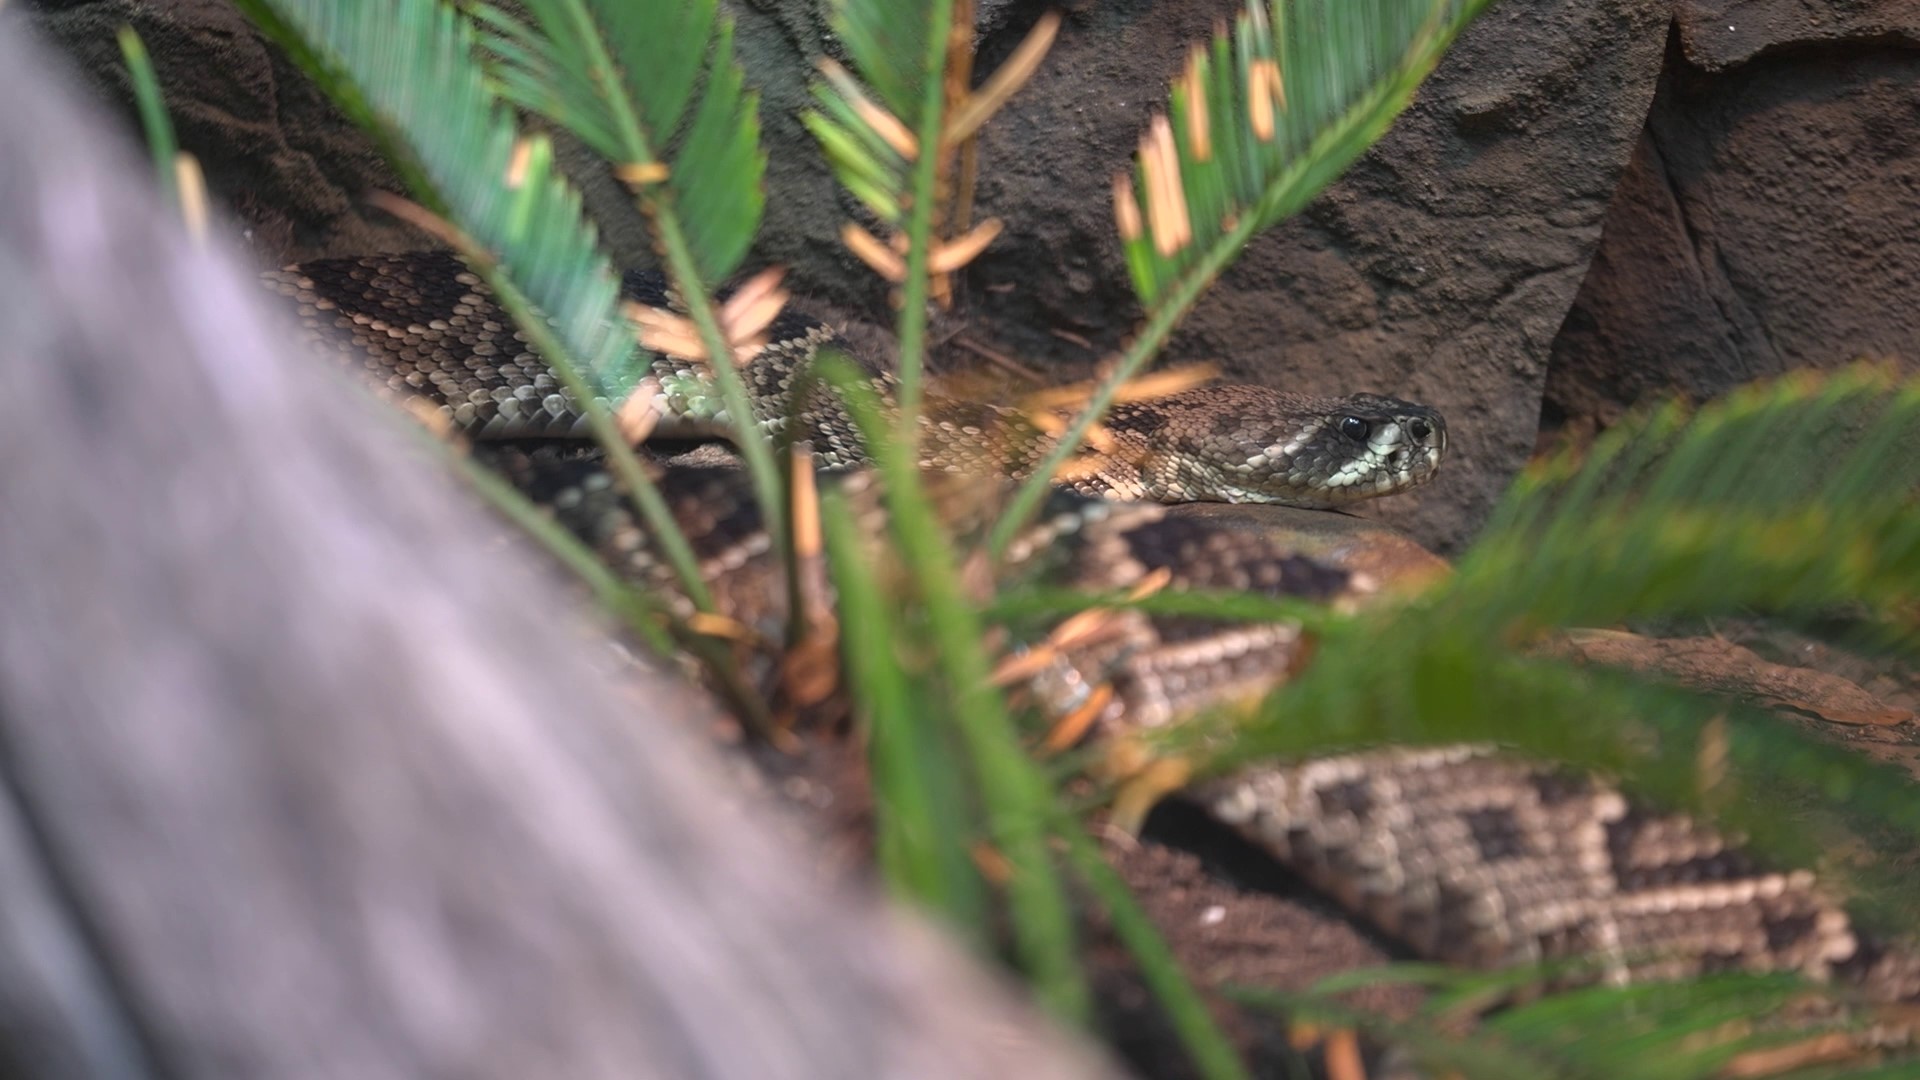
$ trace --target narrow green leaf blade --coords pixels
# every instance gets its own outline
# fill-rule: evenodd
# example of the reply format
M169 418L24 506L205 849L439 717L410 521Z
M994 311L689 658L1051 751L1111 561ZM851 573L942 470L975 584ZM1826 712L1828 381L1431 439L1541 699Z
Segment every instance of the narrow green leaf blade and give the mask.
M844 43L858 73L888 110L911 129L916 129L925 93L924 57L928 54L932 26L931 5L897 0L837 0L831 24Z
M655 146L664 146L681 124L703 67L711 80L732 62L729 51L719 50L711 63L702 64L708 56L707 45L715 36L717 0L592 0L591 6L613 50L630 98L639 105L641 125L657 140ZM732 29L722 20L721 37L730 38Z
M131 26L122 26L118 32L118 41L127 69L155 173L155 181L170 201L178 207L179 195L175 164L177 142L162 92L149 55L140 36Z
M708 284L716 283L737 269L758 230L765 203L763 182L766 159L760 148L757 94L745 93L743 73L733 57L731 20L723 20L713 46L713 58L704 92L674 157L668 182L701 278Z
M977 836L966 809L962 778L952 767L951 725L930 714L941 707L932 686L914 684L897 655L911 631L897 619L873 571L870 538L862 535L844 495L832 489L821 492L822 524L839 607L844 658L859 721L865 725L874 793L877 857L883 877L896 894L938 913L982 951L990 948L993 935L983 882L970 860L968 846Z

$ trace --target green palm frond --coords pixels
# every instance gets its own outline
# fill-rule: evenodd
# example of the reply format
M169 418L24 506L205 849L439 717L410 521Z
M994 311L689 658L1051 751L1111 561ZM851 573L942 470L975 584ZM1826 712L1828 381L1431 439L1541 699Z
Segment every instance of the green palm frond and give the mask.
M700 282L711 287L738 269L756 233L764 211L765 154L759 143L758 95L748 92L733 50L733 21L718 16L716 0L662 3L615 0L525 0L530 25L491 4L474 6L499 91L506 99L569 128L612 163L655 210L670 209Z
M290 43L353 118L378 130L418 200L454 221L507 267L514 282L550 321L561 342L585 365L599 392L618 400L639 377L632 336L618 310L619 279L597 245L597 231L583 216L579 194L555 169L551 145L543 136L522 137L512 115L492 93L475 58L476 36L467 19L439 0L242 0L243 9L278 39Z
M761 147L757 95L749 92L733 49L733 23L718 14L715 0L668 3L637 0L522 0L532 22L521 22L501 8L479 3L473 15L484 27L493 78L503 96L572 130L615 164L615 172L638 195L669 275L699 339L726 413L735 420L731 434L746 463L767 530L784 551L787 534L782 476L765 433L751 420L755 413L745 383L731 361L735 348L712 300L711 288L738 269L758 231L764 208L765 154Z
M805 114L802 120L816 137L837 177L881 222L898 231L909 230L916 175L923 170L931 183L935 161L940 155L947 102L942 82L949 59L946 46L953 12L952 0L934 0L928 3L900 3L893 0L835 0L830 20L854 66L852 74L833 63L823 64L826 80L815 83L814 94L821 110Z
M1131 183L1117 184L1116 211L1135 288L1149 309L1179 295L1176 284L1212 274L1252 236L1297 211L1371 145L1411 99L1416 88L1457 33L1486 5L1487 0L1271 0L1253 0L1230 31L1217 34L1209 47L1195 47L1184 76L1174 86L1168 119L1157 122L1143 142Z
M953 0L901 3L890 0L835 0L831 20L865 86L834 64L826 64L827 83L815 85L815 94L824 110L803 116L841 182L904 244L901 261L890 245L851 225L843 234L858 255L877 269L892 261L900 264L885 275L901 284L899 351L901 433L911 432L921 390L931 258L938 233L938 204L949 152L943 137L949 106L946 93Z
M1920 645L1915 611L1893 622L1920 592L1920 384L1866 364L1824 378L1808 374L1742 388L1688 418L1679 406L1666 406L1601 438L1578 467L1566 458L1534 470L1513 487L1449 590L1448 608L1487 634L1524 622L1537 626L1606 625L1628 617L1707 614L1751 607L1782 614L1815 614L1838 605L1857 604L1884 617L1885 628L1911 648Z
M830 80L814 84L814 94L823 111L804 113L802 121L817 140L837 178L879 222L895 230L905 229L904 196L911 182L911 163L898 139L890 142L873 123L859 114L857 104L862 98L859 88L845 73L830 68Z
M930 56L942 55L953 8L952 0L934 0L928 3L903 3L898 0L836 0L830 23L844 44L857 72L873 91L880 104L910 129L918 128L930 89L939 85L942 69L927 62Z

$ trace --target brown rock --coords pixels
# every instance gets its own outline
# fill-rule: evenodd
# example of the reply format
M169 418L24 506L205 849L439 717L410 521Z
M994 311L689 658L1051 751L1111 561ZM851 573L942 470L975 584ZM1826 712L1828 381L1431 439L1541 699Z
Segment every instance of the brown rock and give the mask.
M1801 4L1741 5L1743 17L1719 11L1709 22L1700 5L1682 5L1680 28L1645 132L1610 210L1601 248L1555 346L1548 388L1549 414L1606 423L1643 396L1674 393L1703 400L1753 378L1805 366L1831 366L1874 354L1920 363L1920 308L1913 301L1920 288L1920 52L1899 43L1916 39L1887 20L1902 12L1907 24L1920 23L1920 10L1909 4L1848 5L1849 17L1799 14L1791 27L1779 21ZM1729 24L1767 39L1737 50L1712 32ZM1843 42L1830 40L1847 29L1864 36Z
M1907 0L1849 0L1840 4L1825 0L1677 0L1674 6L1675 25L1688 62L1704 71L1718 71L1742 64L1767 51L1784 46L1878 38L1886 44L1920 45L1920 8Z

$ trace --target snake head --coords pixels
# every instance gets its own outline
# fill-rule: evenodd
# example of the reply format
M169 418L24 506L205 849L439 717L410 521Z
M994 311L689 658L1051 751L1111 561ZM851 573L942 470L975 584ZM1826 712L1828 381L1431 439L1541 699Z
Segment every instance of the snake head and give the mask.
M1430 407L1384 396L1362 394L1336 400L1319 430L1312 437L1278 443L1282 456L1288 456L1288 444L1299 444L1290 456L1295 466L1289 474L1308 477L1331 492L1346 493L1330 497L1335 504L1408 490L1432 479L1446 450L1447 434L1444 418ZM1262 449L1262 457L1272 457L1271 446Z
M1338 398L1310 397L1245 384L1208 387L1115 408L1106 425L1132 449L1144 498L1162 501L1199 500L1283 504L1313 508L1331 508L1411 489L1432 478L1446 449L1446 426L1433 408L1383 396L1364 394Z

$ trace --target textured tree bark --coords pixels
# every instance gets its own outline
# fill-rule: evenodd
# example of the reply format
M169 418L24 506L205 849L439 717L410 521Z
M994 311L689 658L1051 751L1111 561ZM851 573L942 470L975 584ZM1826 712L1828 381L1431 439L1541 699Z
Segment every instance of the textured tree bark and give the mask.
M707 706L664 672L613 673L606 644L553 580L487 539L493 532L395 425L289 352L290 335L259 309L250 276L223 253L188 243L151 195L130 148L110 145L9 17L0 20L0 491L0 1074L114 1077L927 1077L1103 1075L1099 1059L1046 1027L934 935L869 898L837 895L758 823L688 725Z

